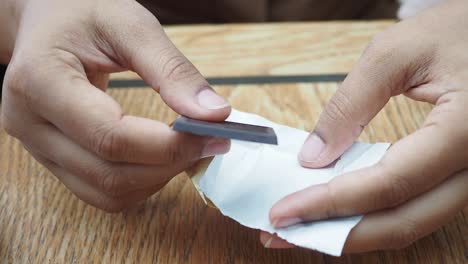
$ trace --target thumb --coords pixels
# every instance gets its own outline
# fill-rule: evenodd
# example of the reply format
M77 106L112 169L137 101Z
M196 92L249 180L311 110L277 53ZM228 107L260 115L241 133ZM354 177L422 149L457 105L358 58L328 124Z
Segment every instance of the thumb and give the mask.
M380 37L373 40L351 72L344 81L324 109L314 130L305 142L298 158L302 166L312 168L318 168L328 165L338 158L359 136L363 129L378 112L382 109L392 96L403 93L411 87L415 87L424 83L424 76L418 73L423 72L419 67L426 67L427 63L421 61L428 57L422 55L420 60L410 48L400 47L392 39Z
M114 34L121 35L117 40L117 50L123 58L128 67L140 75L147 84L160 93L162 98L168 106L178 113L193 118L211 121L221 121L227 118L231 109L229 103L212 89L206 80L194 66L174 45L167 36L156 18L136 1L132 1L133 7L129 9L131 13L125 18L127 26L112 24Z

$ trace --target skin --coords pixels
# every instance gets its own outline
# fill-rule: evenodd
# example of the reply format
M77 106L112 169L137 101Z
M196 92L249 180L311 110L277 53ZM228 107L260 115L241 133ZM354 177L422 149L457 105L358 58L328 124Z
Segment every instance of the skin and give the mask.
M304 221L309 221L360 214L366 214L364 218L351 232L345 245L344 252L358 252L405 247L420 238L434 231L449 221L468 204L468 125L466 113L468 104L468 6L464 0L456 0L445 2L413 18L398 23L374 38L360 59L324 110L314 131L305 143L298 160L304 167L319 168L329 164L340 156L357 138L362 130L385 105L392 96L403 95L415 100L431 103L435 106L420 129L395 143L380 162L374 166L342 175L325 184L314 186L290 195L277 202L270 211L270 220L275 227L280 228ZM268 233L261 233L260 238L265 247L276 248L294 246Z
M43 164L73 192L83 200L102 209L114 212L133 205L157 191L172 177L202 157L228 152L230 142L177 134L166 125L156 121L125 115L117 103L104 93L109 73L126 70L134 70L178 113L199 119L219 121L229 116L230 108L223 99L215 96L206 81L168 39L155 17L136 2L129 0L87 0L81 1L61 0L2 0L0 4L0 32L4 37L0 43L0 61L10 63L3 88L2 123L7 132L19 139L35 158ZM359 61L325 109L316 127L299 155L299 161L305 167L318 168L329 164L341 155L359 135L364 127L384 106L392 96L403 94L415 100L429 102L436 106L421 129L393 145L381 162L374 166L338 177L327 184L312 187L284 198L270 210L272 224L279 228L299 222L359 214L367 215L351 233L344 248L347 253L402 247L433 231L448 221L468 204L468 125L465 114L468 103L468 56L465 51L468 44L468 6L464 0L453 0L398 24L375 37ZM276 248L293 246L270 234L262 233L260 238L266 247Z
M206 138L176 133L166 124L153 120L126 115L117 102L105 93L109 73L127 70L134 70L152 87L173 110L182 115L209 121L223 121L229 114L231 109L225 100L216 94L197 70L168 39L157 19L137 2L130 0L85 0L81 1L63 0L1 0L0 12L2 41L0 48L0 60L9 64L4 83L1 117L3 128L11 135L19 139L28 151L83 201L109 212L116 212L132 206L155 193L173 177L190 166L200 158L228 152L230 144L229 140Z

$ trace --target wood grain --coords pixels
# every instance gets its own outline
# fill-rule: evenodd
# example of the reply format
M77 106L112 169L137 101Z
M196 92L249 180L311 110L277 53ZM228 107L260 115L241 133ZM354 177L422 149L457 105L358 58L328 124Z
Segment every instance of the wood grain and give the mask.
M403 250L373 252L365 254L347 255L337 258L302 249L280 250L265 250L258 241L258 232L245 228L204 204L191 183L184 174L179 175L164 188L141 205L118 214L107 214L83 203L67 190L58 180L27 153L18 141L8 136L2 131L0 135L0 263L464 263L468 262L468 208L440 230ZM264 74L288 74L346 72L357 58L369 37L389 24L379 23L296 24L256 26L246 25L187 27L169 28L168 32L200 69L203 73L213 76L224 76ZM311 130L325 104L337 88L337 83L309 83L305 84L221 86L215 88L238 109L259 114L277 122L307 130ZM402 96L392 99L360 136L363 141L395 141L416 130L431 109L430 105L414 102ZM146 117L170 123L178 116L165 105L156 93L146 87L145 88L111 89L107 92L120 103L127 114ZM234 54L230 49L247 50L260 50L263 45L268 46L258 59L252 51L249 55L239 51L237 57L227 58L225 53ZM318 33L305 34L304 28L313 29L327 37L320 39ZM113 78L133 78L132 73L123 73ZM263 44L255 40L263 37ZM275 47L277 41L283 44Z
M387 28L395 22L389 21L379 21L370 23L366 22L292 23L246 24L233 24L214 26L210 25L166 27L166 32L170 39L199 70L206 77L223 76L288 75L331 73L347 73L358 58L370 39L377 33ZM114 76L121 79L134 78L138 75L125 72Z

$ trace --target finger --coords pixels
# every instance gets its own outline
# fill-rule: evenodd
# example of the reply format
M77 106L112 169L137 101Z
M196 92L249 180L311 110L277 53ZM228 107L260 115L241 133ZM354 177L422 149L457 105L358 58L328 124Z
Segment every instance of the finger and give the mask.
M270 218L275 227L282 227L305 221L360 214L395 206L432 188L457 171L465 167L465 162L468 158L464 146L464 132L452 127L463 119L461 114L459 120L452 118L446 126L438 125L428 126L403 139L392 146L381 161L373 166L336 177L326 184L316 185L290 195L279 201L270 211ZM451 153L458 153L455 155L448 155Z
M110 197L100 191L82 180L78 177L70 173L51 161L39 154L34 152L30 152L32 156L42 164L50 171L69 189L81 200L93 206L108 212L119 212L136 204L144 200L156 192L165 185L163 184L155 186L142 190L135 191L119 197Z
M295 246L280 238L276 235L273 235L267 232L261 231L260 232L260 240L264 247L267 248L294 248Z
M34 138L24 143L29 146L46 158L92 186L108 196L115 197L121 196L135 191L142 190L161 185L191 165L194 162L179 162L165 166L144 165L125 163L116 163L103 160L92 153L82 148L66 137L62 133L52 126L44 124L35 126L35 131Z
M107 40L129 67L136 72L152 87L159 92L163 100L174 110L178 113L189 117L211 121L221 121L227 118L230 112L230 107L226 100L215 93L206 80L195 67L174 45L169 39L156 18L147 10L136 2L132 2L131 7L127 7L128 15L122 17L121 12L122 8L117 5L116 10L121 21L120 23L105 21L108 26L104 28L111 32L112 39ZM134 25L139 25L136 31Z
M370 121L385 105L392 96L400 94L411 88L426 82L426 75L421 73L426 72L432 56L424 54L416 56L406 48L401 48L393 38L388 38L392 34L381 35L372 42L351 72L344 81L330 101L325 107L313 132L306 141L299 155L300 162L304 167L316 168L326 166L338 158L355 140Z
M204 157L225 153L229 148L229 140L206 138L185 134L177 133L165 124L147 119L125 115L118 104L109 96L102 91L91 85L80 70L64 66L62 74L56 74L52 72L47 72L32 78L40 89L34 89L29 97L29 103L32 110L38 113L44 118L50 121L72 140L106 160L123 162L161 165L194 160ZM77 60L72 54L62 54L64 60Z
M451 177L431 191L421 195L405 204L396 208L366 215L362 221L351 231L344 248L344 252L362 252L380 249L392 249L406 247L414 241L427 235L448 222L468 204L468 171L466 170Z

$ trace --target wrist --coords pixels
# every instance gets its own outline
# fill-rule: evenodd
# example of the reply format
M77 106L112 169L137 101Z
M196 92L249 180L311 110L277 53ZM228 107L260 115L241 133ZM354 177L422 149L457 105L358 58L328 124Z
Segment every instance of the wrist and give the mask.
M13 52L17 34L20 23L22 13L24 5L27 0L0 0L0 60L0 64L7 64L10 60Z

